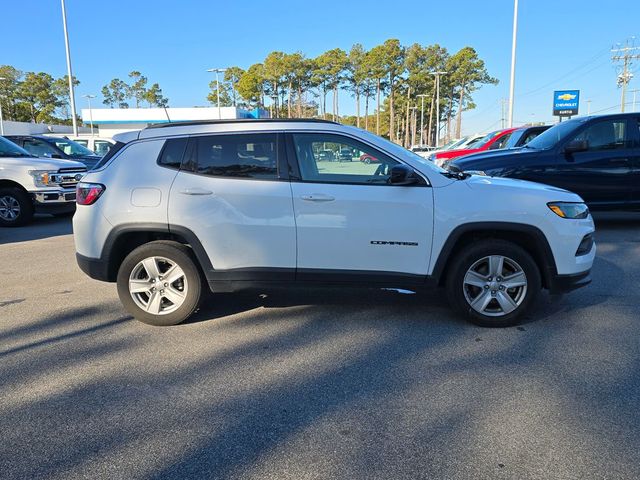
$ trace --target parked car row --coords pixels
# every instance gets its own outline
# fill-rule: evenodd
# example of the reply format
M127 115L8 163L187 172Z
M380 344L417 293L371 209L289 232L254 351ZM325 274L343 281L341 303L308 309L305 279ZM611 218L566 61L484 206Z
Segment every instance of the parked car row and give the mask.
M640 113L580 117L557 124L526 143L522 148L488 151L455 159L448 167L456 171L464 171L499 177L506 177L543 183L575 192L583 198L592 210L611 210L618 209L635 210L640 209Z

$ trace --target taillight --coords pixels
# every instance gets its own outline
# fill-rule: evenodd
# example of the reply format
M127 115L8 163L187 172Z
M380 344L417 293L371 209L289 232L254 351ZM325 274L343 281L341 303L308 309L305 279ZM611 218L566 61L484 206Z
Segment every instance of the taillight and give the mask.
M100 184L79 182L76 187L76 201L78 205L91 205L97 201L97 200L105 190L105 186Z

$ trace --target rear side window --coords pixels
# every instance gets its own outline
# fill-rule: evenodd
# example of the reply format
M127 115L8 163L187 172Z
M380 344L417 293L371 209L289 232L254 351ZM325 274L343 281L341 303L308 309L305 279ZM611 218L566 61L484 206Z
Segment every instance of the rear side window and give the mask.
M167 139L158 160L158 164L165 167L175 169L179 169L181 165L184 152L185 151L188 139L187 137L179 138Z
M254 179L273 180L278 179L277 164L277 135L269 134L247 134L217 135L193 137L189 163L193 171L200 174L221 177L250 178Z
M108 161L119 151L123 148L126 144L122 142L116 142L109 150L105 156L101 158L101 160L94 166L93 170L98 170L105 166Z

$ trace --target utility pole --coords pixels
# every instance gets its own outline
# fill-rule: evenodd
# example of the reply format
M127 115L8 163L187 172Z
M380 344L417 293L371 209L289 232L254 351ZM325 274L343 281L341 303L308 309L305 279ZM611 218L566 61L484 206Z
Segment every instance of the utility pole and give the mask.
M86 94L88 95L83 95L83 97L87 98L88 102L89 110L90 126L91 132L91 136L94 136L94 126L92 116L92 112L91 99L96 97L96 95Z
M419 94L416 96L421 98L421 111L420 132L420 144L423 145L425 144L424 139L424 98L428 96L427 94Z
M504 129L506 128L506 123L505 125L506 119L506 108L508 100L502 97L501 102L501 128Z
M612 62L622 62L622 71L618 76L617 80L618 86L622 88L621 99L621 112L625 113L626 94L627 86L633 75L630 70L631 65L634 60L640 60L640 47L634 46L628 39L625 46L614 49L612 48L611 52L613 53L612 58Z
M440 76L449 73L444 71L437 71L429 73L435 76L436 86L436 146L437 149L439 147L440 127Z
M515 88L515 77L516 55L517 24L518 16L518 0L514 0L514 11L513 24L512 45L511 64L510 79L510 92L509 101L508 120L508 124L509 128L513 127L514 92Z
M67 67L69 87L69 94L72 118L73 132L74 136L78 136L78 129L76 116L74 88L69 44L66 16L65 0L61 0L62 15L66 54Z
M587 115L590 115L591 104L592 100L590 99L586 101L587 105Z
M636 93L640 90L636 89L632 90L629 92L633 93L632 111L635 112L636 110Z

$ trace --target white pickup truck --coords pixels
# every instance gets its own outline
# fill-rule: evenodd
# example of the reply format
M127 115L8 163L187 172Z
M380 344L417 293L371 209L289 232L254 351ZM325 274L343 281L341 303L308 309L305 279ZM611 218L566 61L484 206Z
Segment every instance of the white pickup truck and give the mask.
M86 172L86 166L80 162L65 160L34 157L25 150L4 138L0 136L0 227L22 226L30 222L34 213L48 213L58 216L73 214L75 210L76 186Z

